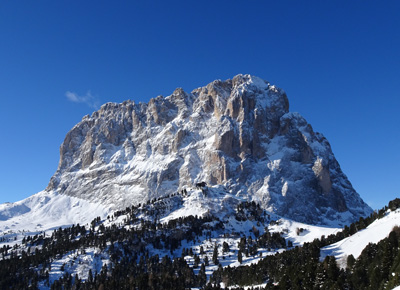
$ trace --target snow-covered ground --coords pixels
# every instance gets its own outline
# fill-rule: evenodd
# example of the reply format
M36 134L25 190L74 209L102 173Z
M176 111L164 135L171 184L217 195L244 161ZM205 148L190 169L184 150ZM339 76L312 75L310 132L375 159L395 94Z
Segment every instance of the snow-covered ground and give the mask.
M377 243L381 240L387 237L392 230L395 225L400 226L400 209L396 209L398 210L392 211L388 210L384 217L375 221L366 228L358 232L353 235L342 240L334 244L330 245L326 247L321 250L321 258L331 255L335 256L339 263L339 264L343 266L346 260L348 255L352 255L356 258L360 255L363 249L370 243Z
M109 264L109 256L103 253L97 248L90 247L83 250L79 250L70 252L66 254L60 259L58 259L52 262L49 273L49 279L50 285L56 280L63 276L65 272L76 274L83 280L88 280L89 270L92 270L92 275L100 272L103 266ZM41 281L39 288L42 289L47 289L49 288L45 285L45 281Z
M62 195L52 192L42 191L28 198L18 202L0 204L0 239L10 243L10 244L20 242L25 235L32 235L43 232L52 231L60 227L64 228L78 223L82 225L90 222L99 215L102 220L108 215L109 209L99 204L95 204L79 198Z
M301 245L307 242L311 242L315 239L319 239L322 235L328 236L331 234L335 234L342 229L334 227L326 227L310 225L298 222L283 218L278 220L277 224L269 227L270 230L274 232L282 232L287 233L284 235L285 239L292 241L294 246Z

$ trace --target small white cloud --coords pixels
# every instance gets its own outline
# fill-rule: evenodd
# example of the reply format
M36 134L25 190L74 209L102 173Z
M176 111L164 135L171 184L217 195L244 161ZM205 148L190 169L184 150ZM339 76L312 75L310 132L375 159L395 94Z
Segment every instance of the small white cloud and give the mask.
M90 91L88 91L85 95L81 96L75 93L76 92L67 91L65 94L65 95L69 101L77 103L83 103L94 109L98 109L99 107L100 101L96 97L92 95Z

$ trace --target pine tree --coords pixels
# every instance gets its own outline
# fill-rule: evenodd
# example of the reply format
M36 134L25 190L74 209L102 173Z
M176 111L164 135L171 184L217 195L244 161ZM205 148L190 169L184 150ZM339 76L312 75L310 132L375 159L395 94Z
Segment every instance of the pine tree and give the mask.
M93 276L92 271L93 270L89 269L88 278L88 282L91 283L93 282Z
M242 252L240 249L238 252L238 261L241 265L242 261Z
M218 257L218 247L216 243L214 247L212 259L214 264L217 265L219 264Z
M198 274L198 280L199 286L204 286L206 284L207 280L206 272L205 268L205 264L203 262L200 269L200 270Z
M228 244L225 240L223 243L223 250L224 254L225 252L229 252L230 249Z
M200 257L195 254L194 257L194 266L192 267L197 268L200 262Z
M207 254L204 259L205 266L208 266L209 264L209 260Z
M355 259L353 255L351 253L347 258L347 267L348 269L352 269L355 263Z

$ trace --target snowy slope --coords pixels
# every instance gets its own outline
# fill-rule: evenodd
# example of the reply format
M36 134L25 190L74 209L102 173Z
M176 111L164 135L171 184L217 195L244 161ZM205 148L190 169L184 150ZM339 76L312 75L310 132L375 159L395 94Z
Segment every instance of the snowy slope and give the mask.
M341 228L333 227L315 226L297 222L289 219L282 218L278 220L278 224L269 227L270 230L274 232L286 232L285 239L292 241L294 246L300 246L305 243L309 243L316 239L320 239L322 235L327 236L332 234L336 234L337 232L341 231Z
M394 226L400 226L400 209L396 209L398 210L392 211L388 210L384 217L375 221L366 228L356 233L355 234L336 243L326 247L321 250L321 257L323 258L328 255L334 255L341 265L346 261L348 255L352 255L356 258L360 255L363 249L370 243L377 243L381 240L387 237L392 230Z
M0 237L15 237L19 240L22 234L26 234L51 230L61 227L66 227L77 223L84 224L89 222L98 216L105 218L109 212L109 209L99 204L95 204L78 198L43 191L19 202L0 204Z

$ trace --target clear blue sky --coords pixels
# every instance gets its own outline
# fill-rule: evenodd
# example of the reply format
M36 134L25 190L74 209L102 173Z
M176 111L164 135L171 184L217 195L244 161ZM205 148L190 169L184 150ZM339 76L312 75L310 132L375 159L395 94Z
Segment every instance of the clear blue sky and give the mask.
M364 200L374 208L380 208L390 200L400 195L400 156L399 152L400 130L400 1L158 1L10 1L0 1L0 161L0 202L20 200L44 189L57 167L59 159L59 147L68 131L87 114L91 114L99 104L126 100L145 101L160 94L167 97L177 86L189 91L217 79L228 79L239 73L247 73L261 77L282 88L288 93L290 110L299 112L311 123L314 129L327 137L342 168Z

